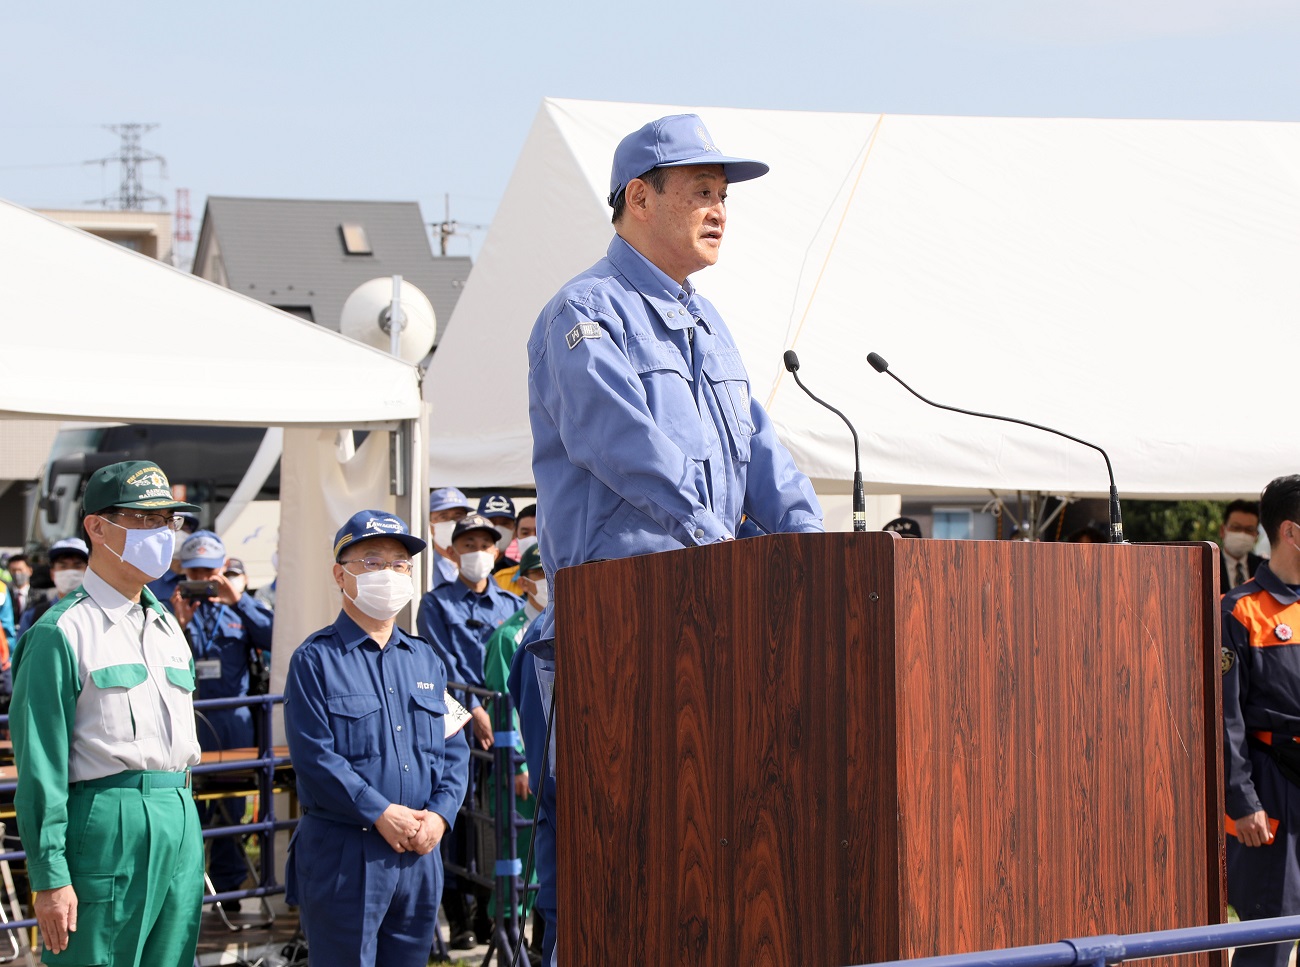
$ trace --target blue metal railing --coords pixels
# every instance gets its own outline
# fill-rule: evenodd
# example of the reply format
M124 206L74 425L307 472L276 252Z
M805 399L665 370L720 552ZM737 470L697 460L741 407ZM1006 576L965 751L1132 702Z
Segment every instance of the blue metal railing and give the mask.
M959 954L890 961L858 967L1011 967L1098 967L1130 961L1300 940L1300 916L1283 917L1122 935L1103 935L1062 941L1055 943Z
M504 958L513 951L523 929L521 906L526 896L536 893L537 885L523 882L523 859L519 850L519 832L527 837L532 821L518 817L514 783L515 769L526 760L516 749L518 737L514 720L514 708L509 694L449 681L448 688L461 696L474 695L490 710L495 743L490 750L481 750L473 740L471 726L466 726L471 748L470 782L459 814L470 821L472 833L469 838L467 864L456 864L444 854L444 870L467 881L492 889L496 917L487 957L495 950ZM476 804L476 761L488 765L489 802L494 805L487 812ZM493 870L478 869L477 837L491 835L496 845ZM446 955L439 933L434 953Z
M191 767L192 775L208 775L229 772L256 771L260 818L253 822L210 827L203 830L203 838L254 833L258 835L261 853L258 884L252 888L204 895L203 904L284 893L284 886L276 881L275 869L274 832L297 826L297 819L276 820L273 791L276 769L290 764L290 758L274 756L272 719L274 706L283 702L283 695L276 694L195 701L194 708L198 713L251 705L259 717L257 758L205 763ZM0 924L0 929L13 930L30 928L38 925L34 917ZM0 851L0 861L26 860L25 851ZM17 784L13 781L0 783L0 796L12 796ZM9 716L0 716L0 728L7 728Z

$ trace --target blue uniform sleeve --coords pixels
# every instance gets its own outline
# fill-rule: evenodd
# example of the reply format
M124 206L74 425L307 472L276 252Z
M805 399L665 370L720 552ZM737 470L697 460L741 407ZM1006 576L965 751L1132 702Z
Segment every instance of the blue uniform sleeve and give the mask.
M273 613L251 595L245 592L236 603L235 608L242 618L247 635L253 646L261 650L270 650L272 641Z
M433 791L425 808L440 815L447 823L449 829L453 826L459 809L465 797L468 784L468 773L470 753L464 727L445 742L445 752L440 775L435 774L432 778L434 785Z
M452 637L441 608L439 608L432 591L423 594L417 616L417 629L420 637L429 642L443 663L449 681L468 684L478 679L469 677L460 662L452 647ZM481 704L477 696L467 695L466 706L472 710Z
M703 467L656 423L647 403L645 386L621 344L623 326L594 307L579 307L569 301L548 324L541 358L534 365L546 369L541 385L543 401L572 463L587 471L686 546L711 543L734 535L708 507L707 481ZM600 330L598 338L570 337L576 328L594 325Z
M284 725L292 763L298 780L309 792L316 806L340 816L354 818L359 825L372 825L390 804L386 798L369 785L354 771L350 762L336 751L328 715L324 674L317 654L300 648L291 658L285 684Z
M755 428L751 438L751 459L748 472L744 511L764 530L770 533L822 532L824 528L821 508L809 479L796 466L789 452L778 438L772 423L764 408L751 396L750 404L751 418Z
M1222 632L1223 662L1227 667L1223 674L1222 693L1224 742L1225 810L1236 821L1263 808L1253 784L1242 701L1250 690L1249 667L1249 643L1247 630L1232 613L1225 598L1222 616Z

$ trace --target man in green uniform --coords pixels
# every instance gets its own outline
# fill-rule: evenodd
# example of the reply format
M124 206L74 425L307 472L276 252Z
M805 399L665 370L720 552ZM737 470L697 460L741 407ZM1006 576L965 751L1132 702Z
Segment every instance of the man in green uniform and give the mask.
M83 584L51 607L25 635L15 664L11 727L18 777L16 807L47 965L136 965L189 967L194 961L203 892L203 846L197 814L189 789L189 766L200 761L192 702L195 679L190 649L176 620L144 586L168 570L181 511L199 509L174 498L164 472L147 461L132 461L103 467L90 477L83 500L83 526L92 549Z

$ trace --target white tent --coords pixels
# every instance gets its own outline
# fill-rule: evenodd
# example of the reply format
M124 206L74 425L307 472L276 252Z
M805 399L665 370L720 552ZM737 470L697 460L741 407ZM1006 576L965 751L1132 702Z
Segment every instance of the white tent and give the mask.
M808 387L847 412L860 431L868 490L878 493L1041 492L1101 495L1107 487L1103 461L1094 451L1036 431L929 409L865 362L869 351L881 353L902 378L935 401L1042 422L1108 448L1123 495L1222 497L1254 493L1272 476L1300 470L1300 445L1267 418L1270 354L1292 343L1300 310L1300 123L968 118L806 113L710 108L698 110L723 151L770 162L769 176L733 187L721 260L693 279L727 319L747 362L755 395L766 404L783 439L822 493L845 493L852 473L852 447L842 422L803 396L781 364L783 350L796 349ZM535 316L561 283L601 257L612 231L606 201L611 153L621 137L657 116L696 108L546 99L540 109L481 253L434 359L424 391L433 408L430 480L472 486L530 484L525 342ZM465 402L490 389L480 419L464 420Z
M367 506L401 513L419 533L427 516L422 461L409 461L400 470L407 494L398 500L389 495L388 431L398 431L407 451L423 453L419 377L416 367L278 310L12 204L0 200L0 311L3 315L3 375L0 379L0 417L285 427L281 477L280 578L275 630L275 683L281 682L291 649L334 616L339 604L329 576L332 536L350 514ZM366 428L374 431L347 465L333 458L337 428Z

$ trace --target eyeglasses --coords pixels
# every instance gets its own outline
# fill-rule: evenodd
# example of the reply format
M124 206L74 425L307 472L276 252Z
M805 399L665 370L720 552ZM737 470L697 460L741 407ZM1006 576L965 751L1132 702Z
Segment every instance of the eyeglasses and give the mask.
M98 515L105 518L116 517L125 521L120 526L130 529L157 529L166 527L173 531L179 531L185 523L185 518L178 515L144 514L127 511L109 511Z
M413 562L408 559L402 559L391 561L386 561L381 558L373 557L360 558L340 562L344 567L354 563L361 564L366 571L376 572L391 568L396 574L407 575L412 573Z

